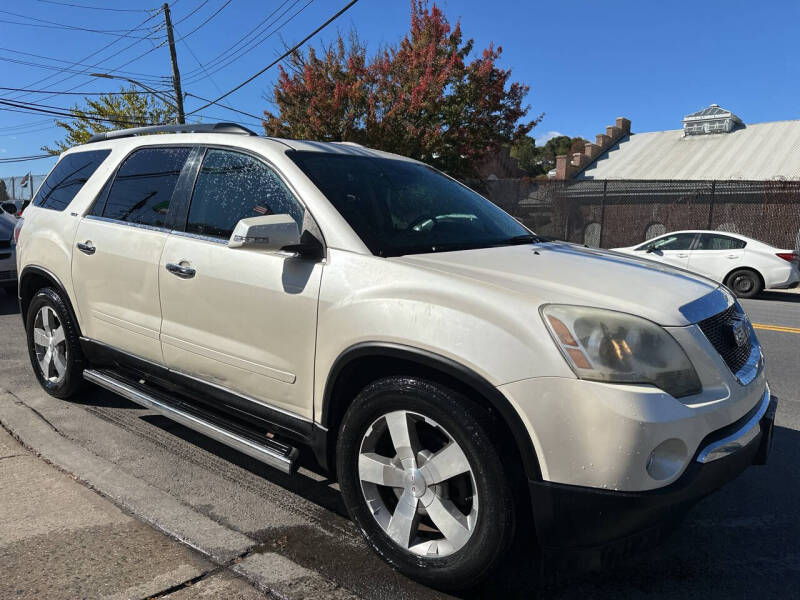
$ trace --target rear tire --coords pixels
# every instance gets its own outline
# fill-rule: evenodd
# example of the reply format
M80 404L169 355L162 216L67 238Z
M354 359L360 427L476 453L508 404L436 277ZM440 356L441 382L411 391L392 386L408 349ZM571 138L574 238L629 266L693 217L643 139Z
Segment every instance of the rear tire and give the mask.
M340 488L351 517L376 552L392 566L412 578L435 588L452 590L472 587L489 574L502 558L514 537L515 523L515 505L503 464L492 441L496 428L489 412L469 399L444 386L414 377L389 377L372 383L359 393L344 416L337 443L337 466Z
M740 298L751 298L759 294L763 289L763 284L761 278L758 273L750 269L739 269L730 274L724 284Z
M29 355L34 372L40 384L48 394L61 399L66 399L74 395L83 385L82 375L85 363L80 346L77 326L73 321L67 305L56 290L48 287L40 289L31 300L26 317L26 330Z

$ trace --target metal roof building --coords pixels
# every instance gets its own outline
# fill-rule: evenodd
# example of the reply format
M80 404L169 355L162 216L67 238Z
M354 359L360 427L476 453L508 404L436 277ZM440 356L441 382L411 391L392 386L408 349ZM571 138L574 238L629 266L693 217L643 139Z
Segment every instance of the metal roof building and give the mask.
M683 120L684 129L627 135L598 155L581 171L573 176L574 180L774 180L800 180L800 120L745 124L733 113L716 105L686 116Z

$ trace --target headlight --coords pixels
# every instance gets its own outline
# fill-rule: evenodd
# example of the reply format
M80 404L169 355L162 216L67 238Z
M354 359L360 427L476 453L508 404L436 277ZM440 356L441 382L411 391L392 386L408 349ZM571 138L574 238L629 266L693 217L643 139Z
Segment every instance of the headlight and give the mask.
M652 322L636 316L609 310L569 305L546 305L540 309L545 322L565 358L580 378L589 380L618 383L645 383L652 384L677 398L698 393L701 389L701 384L693 366L683 349L666 330Z

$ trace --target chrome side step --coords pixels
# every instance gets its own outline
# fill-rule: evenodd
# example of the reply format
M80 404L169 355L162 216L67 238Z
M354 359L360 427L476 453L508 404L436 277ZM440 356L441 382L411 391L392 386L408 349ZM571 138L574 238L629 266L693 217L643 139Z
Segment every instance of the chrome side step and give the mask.
M83 373L84 378L88 381L113 392L137 404L157 412L170 419L254 458L285 473L290 474L294 471L296 460L299 452L296 448L275 442L275 449L228 430L221 426L168 403L154 395L105 371L86 369ZM279 450L280 447L285 447L284 451Z

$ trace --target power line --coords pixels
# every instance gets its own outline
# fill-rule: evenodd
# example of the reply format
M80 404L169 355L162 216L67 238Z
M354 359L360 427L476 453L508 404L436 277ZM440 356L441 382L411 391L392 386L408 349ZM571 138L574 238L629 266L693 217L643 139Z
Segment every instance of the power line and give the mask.
M91 121L140 126L146 123L140 121L131 121L104 117L95 113L87 112L79 110L67 112L67 110L60 107L44 107L39 105L23 104L16 103L12 101L0 100L0 105L11 107L12 108L0 108L2 110L11 112L36 113L47 114L71 118L84 118Z
M263 117L237 109L225 104L218 102L214 102L202 97L192 93L187 92L185 96L190 96L198 99L202 101L210 102L210 103L225 109L247 116L255 119L260 122L263 118Z
M198 112L214 104L240 89L254 80L273 66L288 56L335 20L359 1L357 0L351 0L351 1L321 25L318 27L297 44L285 52L274 61L229 91L199 108L186 114L190 115Z
M123 95L131 93L130 91L103 92L75 91L43 90L34 90L23 88L4 87L0 86L0 90L7 91L27 91L33 93L37 93L57 95L78 95L82 96L103 95L111 96L118 95ZM139 92L138 89L136 93L144 93L153 94L153 92L146 91ZM155 90L161 93L169 93L165 90Z
M100 7L85 5L64 2L60 2L55 0L37 0L38 2L68 7L103 11L144 13L151 12L151 9L125 9L105 7Z
M91 65L81 62L76 62L69 60L61 59L33 53L10 48L0 47L0 50L17 54L23 55L55 62L64 63L74 66L83 66L89 68L95 68L103 66L98 64ZM149 74L130 71L125 71L120 73L144 79L159 79ZM56 68L51 65L40 65L43 67ZM64 68L58 67L59 71Z
M176 26L189 18L204 6L210 0L203 0L195 9L191 11L186 15L174 23L174 26ZM176 2L172 5L176 4Z
M123 38L118 38L111 41L100 49L93 52L79 60L71 64L70 66L75 66L84 61L88 60L109 48L121 40ZM137 28L140 27L160 14L160 10L158 10L129 31L133 31ZM28 87L32 87L50 79L56 75L52 74L50 75L39 79L28 85ZM140 40L136 40L116 54L120 54L126 51L142 41ZM62 83L74 77L76 75L70 75L55 82L55 84ZM22 96L16 96L19 97L23 97L30 94L26 93L22 93ZM106 58L101 63L110 59L111 57Z
M46 158L51 158L54 156L50 154L41 154L39 155L31 155L27 156L15 157L0 158L0 164L4 164L29 161L38 160Z
M222 6L199 25L192 30L177 41L180 41L188 37L204 26L213 19L225 8L230 4L232 0L226 0Z
M208 69L214 69L216 66L232 57L236 57L226 63L226 65L230 64L248 53L273 34L270 34L256 42L257 38L262 35L301 0L293 0L291 5L265 26L264 25L269 19L291 1L285 0L271 12L260 22L253 28L231 45L213 58L205 63L203 70L208 74ZM201 69L194 69L187 73L187 79L197 76ZM252 46L244 52L245 47L252 45ZM193 81L200 81L196 77Z

